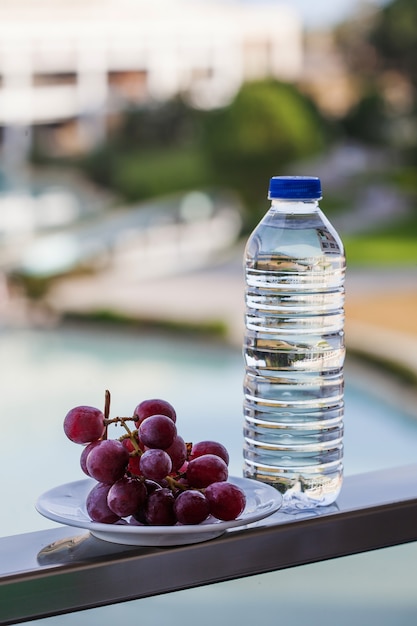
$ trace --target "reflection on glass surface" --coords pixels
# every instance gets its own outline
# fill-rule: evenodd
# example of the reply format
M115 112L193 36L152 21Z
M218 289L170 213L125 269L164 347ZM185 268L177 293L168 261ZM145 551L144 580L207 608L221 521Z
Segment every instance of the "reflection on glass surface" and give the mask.
M79 615L75 614L34 621L35 626L63 626L82 623L90 625L111 626L120 619L155 625L164 623L168 616L171 624L181 626L188 618L201 626L223 625L237 623L241 626L252 626L261 620L266 624L285 624L291 626L306 624L313 626L351 626L356 623L361 626L377 624L381 626L414 626L417 612L417 598L415 592L415 583L417 572L417 544L412 544L301 567L198 588L83 612Z

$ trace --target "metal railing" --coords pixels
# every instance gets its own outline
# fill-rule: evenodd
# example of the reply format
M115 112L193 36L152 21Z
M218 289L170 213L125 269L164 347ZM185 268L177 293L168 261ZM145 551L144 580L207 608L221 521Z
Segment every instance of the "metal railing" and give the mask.
M417 540L417 465L408 466L346 477L342 491L336 505L317 511L290 513L282 510L262 521L242 529L230 530L220 537L203 543L167 548L133 547L105 542L77 529L65 527L8 537L0 538L0 624L5 625L128 601L301 565L402 544Z

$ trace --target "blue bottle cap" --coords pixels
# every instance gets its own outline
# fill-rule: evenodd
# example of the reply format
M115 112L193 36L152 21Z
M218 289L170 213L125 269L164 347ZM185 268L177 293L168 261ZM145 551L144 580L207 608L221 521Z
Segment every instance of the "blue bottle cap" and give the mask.
M300 176L273 176L270 180L268 199L299 199L303 200L310 199L318 199L322 198L321 183L320 179L316 177Z

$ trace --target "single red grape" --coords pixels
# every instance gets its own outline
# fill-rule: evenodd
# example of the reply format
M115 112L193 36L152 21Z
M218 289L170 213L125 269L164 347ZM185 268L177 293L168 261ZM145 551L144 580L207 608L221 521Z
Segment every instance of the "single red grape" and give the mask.
M146 487L148 495L154 491L162 487L161 486L158 482L157 482L153 480L147 479L145 479L144 483Z
M160 399L147 399L138 404L134 411L133 417L136 418L136 426L138 429L143 420L153 415L160 414L167 416L175 423L176 421L176 412L173 406L167 401Z
M100 440L98 441L91 442L91 443L84 447L80 457L80 465L82 470L86 475L90 476L90 475L87 468L87 459L88 455L94 447L96 447L100 442Z
M164 450L156 449L150 449L145 451L140 458L140 470L145 478L158 481L164 479L172 470L172 462L168 454Z
M87 462L86 462L88 474L97 481L103 483L111 484L122 478L126 470L129 460L129 453L120 441L110 439L101 441L90 452L87 457Z
M107 496L107 502L110 509L117 515L121 517L126 517L134 514L145 501L147 497L147 489L143 482L139 480L126 477L125 476L111 486Z
M244 492L237 486L229 482L214 482L205 489L205 496L208 502L211 514L215 517L221 520L228 521L236 519L244 510L246 503L246 497Z
M204 521L208 516L210 512L208 502L204 495L199 491L195 490L187 490L180 493L175 500L174 511L178 521L183 524L198 524Z
M83 444L98 440L103 436L105 430L104 415L99 409L88 406L79 406L70 410L64 418L64 431L67 437L72 441L76 443Z
M162 414L158 414L149 417L142 422L138 430L139 438L143 445L149 448L156 448L164 450L171 446L177 433L176 424L168 417Z
M176 523L176 517L174 511L174 507L175 499L170 489L166 488L161 488L154 491L149 495L144 508L144 516L147 524L152 525L172 525Z
M189 458L190 461L205 454L214 454L218 456L224 460L227 465L229 464L229 455L227 450L225 446L219 442L207 440L199 442L193 444Z
M87 512L92 521L109 524L119 521L120 517L109 508L107 502L107 496L111 486L107 484L97 483L91 490L88 495L86 501L86 506Z
M222 481L226 481L228 477L228 469L225 461L216 455L210 454L205 454L189 462L187 468L187 480L190 486L198 488L204 488L212 483Z
M187 457L187 448L183 438L181 436L177 435L174 439L173 443L165 450L170 457L172 462L172 472L176 472L183 467Z

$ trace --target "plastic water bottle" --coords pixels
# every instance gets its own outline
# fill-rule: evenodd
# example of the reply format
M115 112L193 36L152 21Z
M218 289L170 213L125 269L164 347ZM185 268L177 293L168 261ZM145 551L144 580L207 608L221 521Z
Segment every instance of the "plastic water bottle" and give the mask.
M343 368L345 354L344 339L344 295L345 261L343 245L338 235L321 210L318 203L322 196L320 179L313 177L277 177L270 179L269 195L271 207L249 238L245 251L246 305L244 350L245 368L244 393L244 475L275 486L283 495L285 507L307 508L334 503L339 493L343 478L343 441L344 391Z

